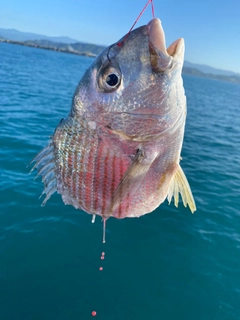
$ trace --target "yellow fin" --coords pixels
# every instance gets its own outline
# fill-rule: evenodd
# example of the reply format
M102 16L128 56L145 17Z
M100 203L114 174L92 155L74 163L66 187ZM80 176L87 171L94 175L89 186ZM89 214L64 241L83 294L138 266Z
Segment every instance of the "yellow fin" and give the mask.
M174 174L174 175L170 183L167 198L170 204L172 197L174 197L174 204L177 208L179 199L178 194L180 193L182 197L183 203L185 207L188 205L192 213L196 211L196 207L195 203L189 184L185 175L179 164L178 167Z

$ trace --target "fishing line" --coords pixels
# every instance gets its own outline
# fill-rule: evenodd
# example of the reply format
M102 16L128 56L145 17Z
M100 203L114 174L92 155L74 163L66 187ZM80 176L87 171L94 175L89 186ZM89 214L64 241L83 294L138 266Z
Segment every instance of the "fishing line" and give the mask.
M154 8L153 0L147 0L149 1L145 4L144 8L143 8L138 16L130 29L122 41L117 43L118 48L119 47L123 46L124 43L133 29L136 24L146 9L151 2L152 14L153 19L155 17ZM109 49L107 53L107 57L109 62L111 62L111 59L109 54L111 50L114 46L114 43Z
M123 40L123 41L117 43L117 44L120 48L126 40L136 24L146 9L151 2L152 12L152 17L154 18L155 16L154 11L154 7L153 0L148 0L148 1L145 5L136 19L129 31L125 36Z

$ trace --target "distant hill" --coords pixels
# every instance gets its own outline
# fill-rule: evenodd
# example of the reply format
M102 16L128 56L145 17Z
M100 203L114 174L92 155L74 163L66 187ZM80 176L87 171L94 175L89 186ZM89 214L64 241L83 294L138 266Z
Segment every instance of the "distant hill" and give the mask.
M230 71L219 69L214 68L206 65L198 64L191 63L187 61L184 62L184 67L197 69L202 72L206 74L219 75L232 76L236 76L240 77L240 74Z
M34 40L32 41L26 41L24 42L26 45L53 48L55 51L57 47L58 51L68 51L71 53L82 54L86 55L97 56L104 48L105 50L105 46L103 46L92 44L78 42L69 44L67 44L59 42L55 42L47 40Z
M15 41L19 41L36 40L49 40L53 42L69 43L73 43L78 41L76 40L65 36L57 37L53 37L37 34L26 32L22 32L15 29L10 29L0 28L0 38L3 38Z
M201 71L195 68L191 68L183 66L183 74L191 75L200 77L212 79L216 80L225 81L229 82L236 83L240 84L240 75L236 74L237 75L231 75L215 74L201 72ZM184 64L185 66L185 63Z

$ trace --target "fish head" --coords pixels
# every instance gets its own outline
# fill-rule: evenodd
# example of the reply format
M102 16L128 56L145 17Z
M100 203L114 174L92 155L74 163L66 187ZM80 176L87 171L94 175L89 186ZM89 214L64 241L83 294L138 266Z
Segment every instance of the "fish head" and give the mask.
M81 116L85 114L99 116L110 112L114 113L129 112L147 114L155 114L159 116L164 115L170 111L177 103L172 103L174 96L171 91L177 87L178 93L183 90L181 74L184 56L184 39L178 39L166 49L164 32L160 20L155 18L146 25L138 28L126 35L117 42L104 50L96 59L84 75L75 93L72 108L72 114L77 113Z

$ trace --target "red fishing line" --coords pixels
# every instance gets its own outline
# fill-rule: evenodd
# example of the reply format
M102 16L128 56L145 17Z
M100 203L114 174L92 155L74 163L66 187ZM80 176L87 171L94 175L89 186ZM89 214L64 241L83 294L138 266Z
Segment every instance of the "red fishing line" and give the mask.
M150 0L152 9L152 17L155 18L154 7L153 2L154 1Z
M152 11L152 15L154 19L154 7L153 0L148 0L148 1L140 13L132 26L129 31L124 38L122 42L118 42L117 44L120 48L122 46L124 42L127 38L134 27L146 9L149 4L151 3Z

